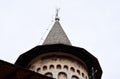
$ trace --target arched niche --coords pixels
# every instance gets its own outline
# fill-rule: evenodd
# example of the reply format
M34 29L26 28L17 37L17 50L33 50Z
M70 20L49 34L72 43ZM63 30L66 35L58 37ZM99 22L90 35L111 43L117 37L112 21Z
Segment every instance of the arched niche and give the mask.
M60 72L58 75L58 79L67 79L67 74L63 72Z
M46 74L45 72L45 76L52 77L53 77L53 74L51 72L47 72Z

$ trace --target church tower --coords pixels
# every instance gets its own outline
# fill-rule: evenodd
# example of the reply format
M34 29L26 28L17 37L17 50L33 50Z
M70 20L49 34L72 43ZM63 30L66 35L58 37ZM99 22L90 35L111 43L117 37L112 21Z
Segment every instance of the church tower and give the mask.
M97 58L92 55L87 51L85 49L73 46L71 44L67 36L61 26L59 20L58 13L57 13L55 18L55 22L53 26L45 40L43 44L35 47L19 56L19 57L15 63L15 64L23 67L30 70L41 74L46 76L58 79L101 79L102 71L102 70L97 59Z

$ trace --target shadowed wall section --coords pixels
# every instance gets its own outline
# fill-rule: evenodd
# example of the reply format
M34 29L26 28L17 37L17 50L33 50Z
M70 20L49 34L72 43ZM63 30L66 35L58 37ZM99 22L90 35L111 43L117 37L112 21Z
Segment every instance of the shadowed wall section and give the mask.
M1 60L0 61L0 79L53 79L40 74L34 72L23 68L18 66L16 66L14 65Z

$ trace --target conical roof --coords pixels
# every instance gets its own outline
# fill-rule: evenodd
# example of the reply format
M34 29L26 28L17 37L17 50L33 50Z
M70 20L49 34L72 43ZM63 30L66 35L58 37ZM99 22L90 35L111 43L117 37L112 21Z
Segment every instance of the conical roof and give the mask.
M71 44L67 36L61 26L58 19L56 19L54 24L52 28L48 34L48 35L45 40L43 44L43 45L52 44L62 44L71 45Z

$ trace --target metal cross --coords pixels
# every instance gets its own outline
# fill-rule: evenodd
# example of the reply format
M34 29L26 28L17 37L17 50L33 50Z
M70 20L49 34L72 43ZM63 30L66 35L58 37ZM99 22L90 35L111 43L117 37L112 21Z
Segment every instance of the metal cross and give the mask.
M60 9L58 9L60 8L56 9L56 14L55 21L59 21L60 20L58 14L58 13Z
M58 17L58 13L60 9L59 7L57 10L56 8L56 17Z

